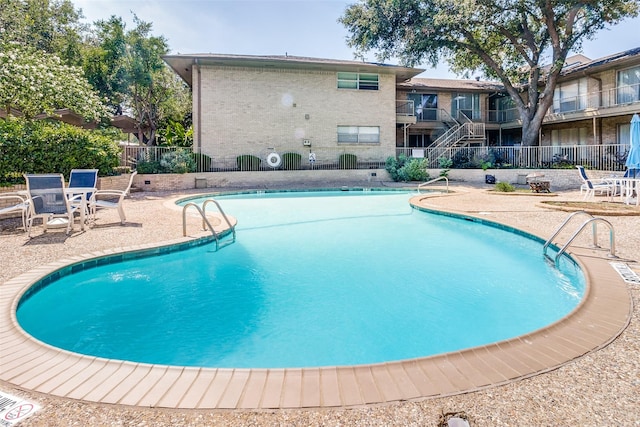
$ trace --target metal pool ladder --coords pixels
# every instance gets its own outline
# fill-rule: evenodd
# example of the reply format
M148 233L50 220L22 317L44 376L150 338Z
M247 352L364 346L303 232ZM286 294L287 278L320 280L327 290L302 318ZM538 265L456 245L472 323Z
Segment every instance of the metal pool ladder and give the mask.
M206 200L202 203L202 207L192 201L184 205L182 214L183 222L183 236L187 236L186 227L186 213L188 208L192 206L198 211L202 218L202 225L203 231L209 229L214 237L216 242L216 251L220 249L220 237L208 220L206 216L206 206L210 203L214 203L232 232L232 240L224 244L222 247L235 242L236 236L235 226L233 226L221 207L217 201L211 198Z
M426 182L419 184L417 188L418 188L418 193L420 193L420 188L421 188L427 185L441 180L445 180L446 182L446 191L448 194L449 190L449 182L448 178L444 176L440 176L440 177L435 178Z
M600 222L605 224L609 228L610 246L609 257L614 258L618 258L615 254L615 235L613 225L608 221L603 218L596 217L584 211L578 211L569 215L553 234L545 243L543 247L543 255L550 260L557 266L560 257L568 248L579 234L585 229L588 224L592 223L593 247L598 248L600 247L597 241L597 223ZM579 215L585 215L589 217L574 233L559 251L553 260L547 253L547 249L550 245L555 237L564 229L572 218Z

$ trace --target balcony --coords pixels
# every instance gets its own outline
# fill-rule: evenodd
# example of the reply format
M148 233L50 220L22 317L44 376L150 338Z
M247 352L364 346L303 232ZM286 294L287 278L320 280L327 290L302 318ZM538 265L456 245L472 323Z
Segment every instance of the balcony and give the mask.
M396 123L408 125L417 123L417 118L414 111L414 102L411 100L402 100L400 101L396 101Z
M554 103L547 113L544 123L549 123L565 121L571 119L578 119L596 117L607 117L632 113L636 112L640 103L640 84L634 84L601 91L588 93L584 95L554 99ZM487 117L487 122L494 123L507 123L519 121L520 117L516 108L504 110L489 110Z

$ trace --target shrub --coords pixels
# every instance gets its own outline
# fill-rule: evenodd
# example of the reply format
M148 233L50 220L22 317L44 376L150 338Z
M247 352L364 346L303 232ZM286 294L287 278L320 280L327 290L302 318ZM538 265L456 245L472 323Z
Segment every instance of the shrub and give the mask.
M160 161L138 161L136 166L136 170L141 174L158 174L163 172L163 168L160 164Z
M211 157L205 154L199 153L192 153L196 166L196 172L207 172L211 171L211 165L212 161Z
M164 172L182 174L196 171L196 166L194 158L192 154L189 150L179 149L174 151L170 151L163 154L160 160L160 165Z
M338 161L338 165L339 169L356 169L357 167L357 156L354 154L350 154L346 153L340 155Z
M255 171L259 170L261 161L259 157L252 155L241 155L236 157L237 166L240 171Z
M509 183L507 182L499 182L495 184L495 191L500 192L513 192L515 191L515 187Z
M407 158L405 154L400 154L397 159L394 157L387 158L385 168L394 181L428 181L429 175L426 169L428 163L427 159Z
M450 158L440 157L438 159L440 169L441 167L440 176L443 177L447 177L451 167L452 167L453 163L453 162Z
M67 177L72 169L98 169L101 176L112 174L114 168L119 165L120 148L114 140L98 132L81 129L61 122L33 121L27 121L19 119L0 120L0 182L6 182L24 173L60 173Z
M289 152L282 155L283 168L287 170L296 170L300 169L302 161L302 154Z

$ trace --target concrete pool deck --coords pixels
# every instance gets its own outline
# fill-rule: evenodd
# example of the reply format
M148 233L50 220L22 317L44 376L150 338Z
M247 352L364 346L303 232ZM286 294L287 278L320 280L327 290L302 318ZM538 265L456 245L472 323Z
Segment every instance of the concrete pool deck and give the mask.
M125 207L130 222L123 228L106 210L92 229L69 236L53 231L29 240L20 232L5 231L0 238L4 262L0 273L2 313L0 324L0 390L29 397L43 405L43 411L24 421L24 425L47 425L90 424L81 412L85 410L112 419L169 419L179 413L184 422L171 425L210 425L214 420L224 425L243 425L250 418L254 424L289 424L292 416L301 424L333 424L339 418L342 425L359 424L362 420L393 419L410 410L412 420L430 420L434 426L439 412L433 408L465 410L477 425L496 425L493 421L501 419L504 424L548 424L543 417L550 417L548 405L512 405L526 395L543 401L555 388L562 396L570 384L579 390L565 403L557 396L554 407L594 405L584 390L601 390L612 385L592 381L604 372L616 371L616 396L586 412L571 414L567 420L579 419L613 421L606 413L618 406L623 426L629 419L640 420L637 402L638 382L638 338L630 330L637 330L637 309L631 313L631 297L638 297L638 286L625 284L609 264L605 251L590 249L584 240L571 251L586 266L593 285L581 308L565 319L545 330L494 345L418 360L370 366L292 370L210 370L171 368L101 360L72 354L35 343L16 328L8 310L20 289L56 266L61 258L79 261L89 252L95 256L133 246L143 247L168 240L181 240L181 210L166 208L176 194L137 193ZM568 214L550 210L537 206L542 197L508 197L487 194L483 189L456 186L453 196L428 197L417 202L427 208L447 210L497 221L546 238ZM626 260L639 255L640 217L610 217L616 231L617 254ZM566 372L622 343L624 363L608 360L613 366L584 367L578 374ZM225 411L238 408L261 408L263 412ZM564 199L577 199L577 192L559 195ZM331 409L281 409L277 408L336 407ZM51 418L63 415L65 422L51 423ZM604 349L593 353L607 344L621 332L621 336ZM546 386L531 390L531 384L540 382ZM502 402L500 409L490 402L496 398ZM627 263L637 271L637 259ZM631 326L622 332L633 314ZM511 413L507 419L496 414ZM363 406L371 403L387 403L383 405ZM599 241L608 248L607 238ZM548 418L557 424L560 417ZM461 391L474 392L453 396ZM626 360L634 355L635 363ZM78 409L66 414L68 408Z

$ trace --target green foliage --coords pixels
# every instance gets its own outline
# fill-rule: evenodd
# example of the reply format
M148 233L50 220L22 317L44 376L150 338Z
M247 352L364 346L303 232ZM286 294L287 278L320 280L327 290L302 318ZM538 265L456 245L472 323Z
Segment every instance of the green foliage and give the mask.
M141 174L157 174L164 173L164 169L161 165L159 160L143 160L137 162L136 166L136 170Z
M515 187L509 183L507 182L502 182L502 181L495 184L495 191L500 192L513 192L515 191Z
M195 172L196 168L196 164L193 155L190 150L182 149L178 149L167 152L162 155L159 164L166 173L172 173L181 174Z
M385 168L394 181L400 181L404 182L411 181L428 181L429 175L426 169L428 165L427 159L408 158L405 154L400 154L398 158L392 157L388 157L386 161Z
M339 156L338 161L338 168L341 169L356 169L357 167L357 156L354 154L344 153Z
M191 147L193 144L193 127L191 126L185 129L182 123L170 120L164 129L160 129L158 132L159 145L168 146Z
M207 172L211 171L211 165L212 161L211 157L205 154L199 153L192 153L193 157L196 164L196 172Z
M282 155L283 168L286 170L296 170L300 169L302 161L302 155L298 153L288 152Z
M255 171L259 170L261 161L259 157L252 155L239 155L236 159L238 170L243 171Z
M88 169L98 168L100 175L108 175L113 173L113 169L119 165L120 148L113 140L98 133L82 129L59 122L31 121L16 119L0 120L0 181L5 181L16 174L29 173L61 173L67 177L73 168Z
M68 108L88 120L99 120L108 113L97 95L84 77L81 68L64 65L57 56L34 50L16 46L5 46L0 52L0 106L9 116L13 109L19 110L25 118L33 118L42 113L52 114L56 109Z
M439 166L441 169L439 176L443 177L447 177L450 170L453 164L453 163L452 159L443 157L439 157L438 160Z
M483 171L485 171L493 166L491 161L488 161L484 160L486 161L481 161L481 163L480 165Z
M56 0L52 1L34 0L0 0L0 45L5 44L19 45L58 56L67 65L80 65L81 60L82 42L86 28L80 21L80 11L76 10L71 0Z

